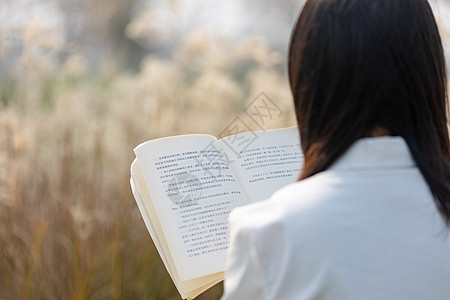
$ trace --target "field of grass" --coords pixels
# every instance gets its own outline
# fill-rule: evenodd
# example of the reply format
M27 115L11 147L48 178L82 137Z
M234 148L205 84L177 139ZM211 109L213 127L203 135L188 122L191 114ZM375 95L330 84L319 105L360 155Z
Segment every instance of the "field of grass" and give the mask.
M20 31L5 33L0 22L0 66L9 68L0 81L0 299L180 299L178 294L159 257L139 213L129 185L129 168L134 156L132 149L141 142L158 137L190 133L209 133L217 136L238 116L251 123L243 109L262 91L277 104L283 113L267 124L265 129L290 126L296 124L286 74L284 56L271 50L264 42L255 37L248 37L237 44L205 30L192 31L167 59L150 55L143 61L138 72L126 71L105 60L97 71L92 71L86 58L76 48L32 22ZM10 54L4 38L7 34L21 43L20 54ZM197 299L218 299L222 293L219 285ZM53 55L62 49L65 55ZM450 35L442 33L448 41Z
M56 61L41 54L51 36L41 32L39 26L31 25L21 35L24 47L8 79L1 82L0 93L0 299L180 299L158 255L137 209L129 184L129 168L134 156L132 149L143 141L159 137L187 133L207 133L219 135L236 116L244 117L243 108L261 92L266 93L284 112L266 128L284 127L295 124L285 72L281 66L284 58L272 51L257 38L249 38L237 45L220 40L204 31L192 32L168 60L150 56L143 61L139 72L129 73L107 65L100 72L90 73L86 60L75 50L70 50L66 59ZM216 286L198 299L218 299L221 294L221 286ZM50 45L57 43L55 39L50 41Z

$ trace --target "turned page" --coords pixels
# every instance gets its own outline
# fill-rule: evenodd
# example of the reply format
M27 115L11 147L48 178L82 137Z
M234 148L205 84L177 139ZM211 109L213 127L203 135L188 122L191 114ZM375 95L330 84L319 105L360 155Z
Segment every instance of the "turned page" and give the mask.
M196 134L164 138L143 143L134 150L148 189L161 223L163 231L181 280L187 280L223 271L225 267L225 259L228 242L227 217L230 211L235 207L248 203L244 192L229 165L216 138L209 135Z
M297 180L303 164L303 155L301 151L300 144L299 133L296 127L263 131L247 132L223 138L219 142L224 150L231 167L237 175L241 184L244 189L248 199L252 202L260 201L270 198L274 192L284 186Z
M160 255L182 298L192 298L213 285L223 279L223 272L214 274L196 278L191 280L181 281L177 269L175 265L161 227L159 220L159 218L155 212L154 205L152 201L139 165L136 158L131 167L131 173L132 177L130 181L132 187L133 195L135 196L138 207L143 217L144 221Z

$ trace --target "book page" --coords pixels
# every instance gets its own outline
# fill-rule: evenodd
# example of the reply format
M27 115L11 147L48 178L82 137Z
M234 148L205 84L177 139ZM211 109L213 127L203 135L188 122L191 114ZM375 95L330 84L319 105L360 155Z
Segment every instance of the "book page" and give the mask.
M299 133L296 127L263 131L247 132L223 138L219 141L226 154L231 166L236 173L242 186L246 193L248 199L252 202L264 200L270 198L275 191L286 185L294 182L298 179L303 163L303 156L300 145ZM245 148L239 148L239 145L245 145Z
M181 280L187 280L223 271L225 267L225 258L228 245L228 233L227 218L230 211L235 207L248 203L244 192L223 154L217 141L213 136L205 135L185 135L159 139L146 142L135 148L135 153L156 211L158 216L179 275Z
M131 165L131 175L130 182L133 194L136 200L140 212L157 249L175 285L183 299L188 298L193 298L199 294L222 280L224 276L223 272L213 274L185 281L181 281L178 274L177 269L170 254L170 251L165 238L157 215L140 168L136 158Z

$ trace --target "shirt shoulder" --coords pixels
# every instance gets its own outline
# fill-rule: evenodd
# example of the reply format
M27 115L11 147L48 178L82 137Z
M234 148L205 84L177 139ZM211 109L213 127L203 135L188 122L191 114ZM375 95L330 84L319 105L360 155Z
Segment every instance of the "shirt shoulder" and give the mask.
M410 219L409 226L413 223L423 225L424 219L434 217L436 210L431 193L423 178L417 168L406 168L408 169L356 171L331 170L322 172L304 180L290 184L274 193L272 197L266 200L237 208L231 212L229 222L231 231L243 228L258 236L254 239L262 238L269 232L277 231L277 234L284 235L296 243L308 243L313 247L317 242L316 236L321 236L321 242L334 242L336 234L342 236L341 232L348 232L348 228L364 228L368 230L386 230L392 232L393 228L404 228L404 218ZM400 234L403 230L397 229Z
M293 183L286 186L275 192L269 199L236 208L232 211L229 217L230 226L235 228L243 226L254 230L262 228L269 225L273 226L285 220L289 215L308 214L321 211L320 207L324 206L326 201L332 197L336 197L337 193L338 187L343 180L333 172L323 172L308 179Z
M237 208L232 211L229 217L231 248L228 254L227 280L225 282L225 299L237 299L244 298L235 296L250 295L255 299L277 299L278 291L288 292L282 286L294 278L289 271L292 263L292 255L297 246L293 245L312 235L312 230L308 230L305 224L305 232L299 232L297 224L293 224L291 220L298 220L307 221L305 216L298 217L299 214L312 215L307 212L313 208L315 200L325 196L318 195L316 185L326 182L330 184L337 179L324 174L314 178L314 180L306 180L288 185L275 193L270 199ZM251 275L254 280L247 280L245 285L238 284L243 280L241 274ZM307 201L298 201L299 191L303 195L310 194ZM321 192L327 192L323 188ZM284 299L293 298L289 296Z

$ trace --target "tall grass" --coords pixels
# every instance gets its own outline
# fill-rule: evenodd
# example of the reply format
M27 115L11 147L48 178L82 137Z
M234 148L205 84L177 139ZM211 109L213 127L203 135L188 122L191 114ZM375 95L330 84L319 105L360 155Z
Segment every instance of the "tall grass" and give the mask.
M262 90L280 106L285 113L266 128L294 125L287 80L281 67L282 57L272 51L258 38L249 38L237 45L204 31L197 31L186 37L171 57L165 60L150 55L142 64L138 73L128 73L107 65L101 73L91 73L86 59L74 48L52 33L42 30L35 21L28 26L13 32L2 31L1 42L8 33L21 41L23 48L12 69L9 78L1 82L0 93L0 299L179 299L178 295L156 251L135 204L129 185L129 167L134 157L132 150L137 144L149 139L170 135L201 132L217 135L237 116L243 116L243 108ZM221 286L216 286L198 299L217 299L221 294ZM5 58L10 50L5 43L0 43L0 52ZM54 54L62 49L67 53L66 59Z
M246 118L243 109L261 92L265 92L283 111L282 115L265 128L285 127L295 124L289 89L281 55L270 50L264 42L254 36L237 43L204 30L194 31L183 39L169 58L165 59L150 55L143 61L138 72L129 73L104 62L101 72L91 72L88 59L82 56L76 47L53 32L43 30L35 19L26 27L9 29L0 26L0 65L8 75L0 81L0 299L179 299L178 295L156 251L135 204L129 185L129 167L134 157L132 149L141 142L157 137L187 133L209 133L218 136L236 116ZM132 21L127 29L127 35L139 37L146 34L145 19ZM201 295L198 299L218 299L222 293L220 285ZM21 44L17 49L8 46L9 40ZM442 35L449 41L448 32Z

